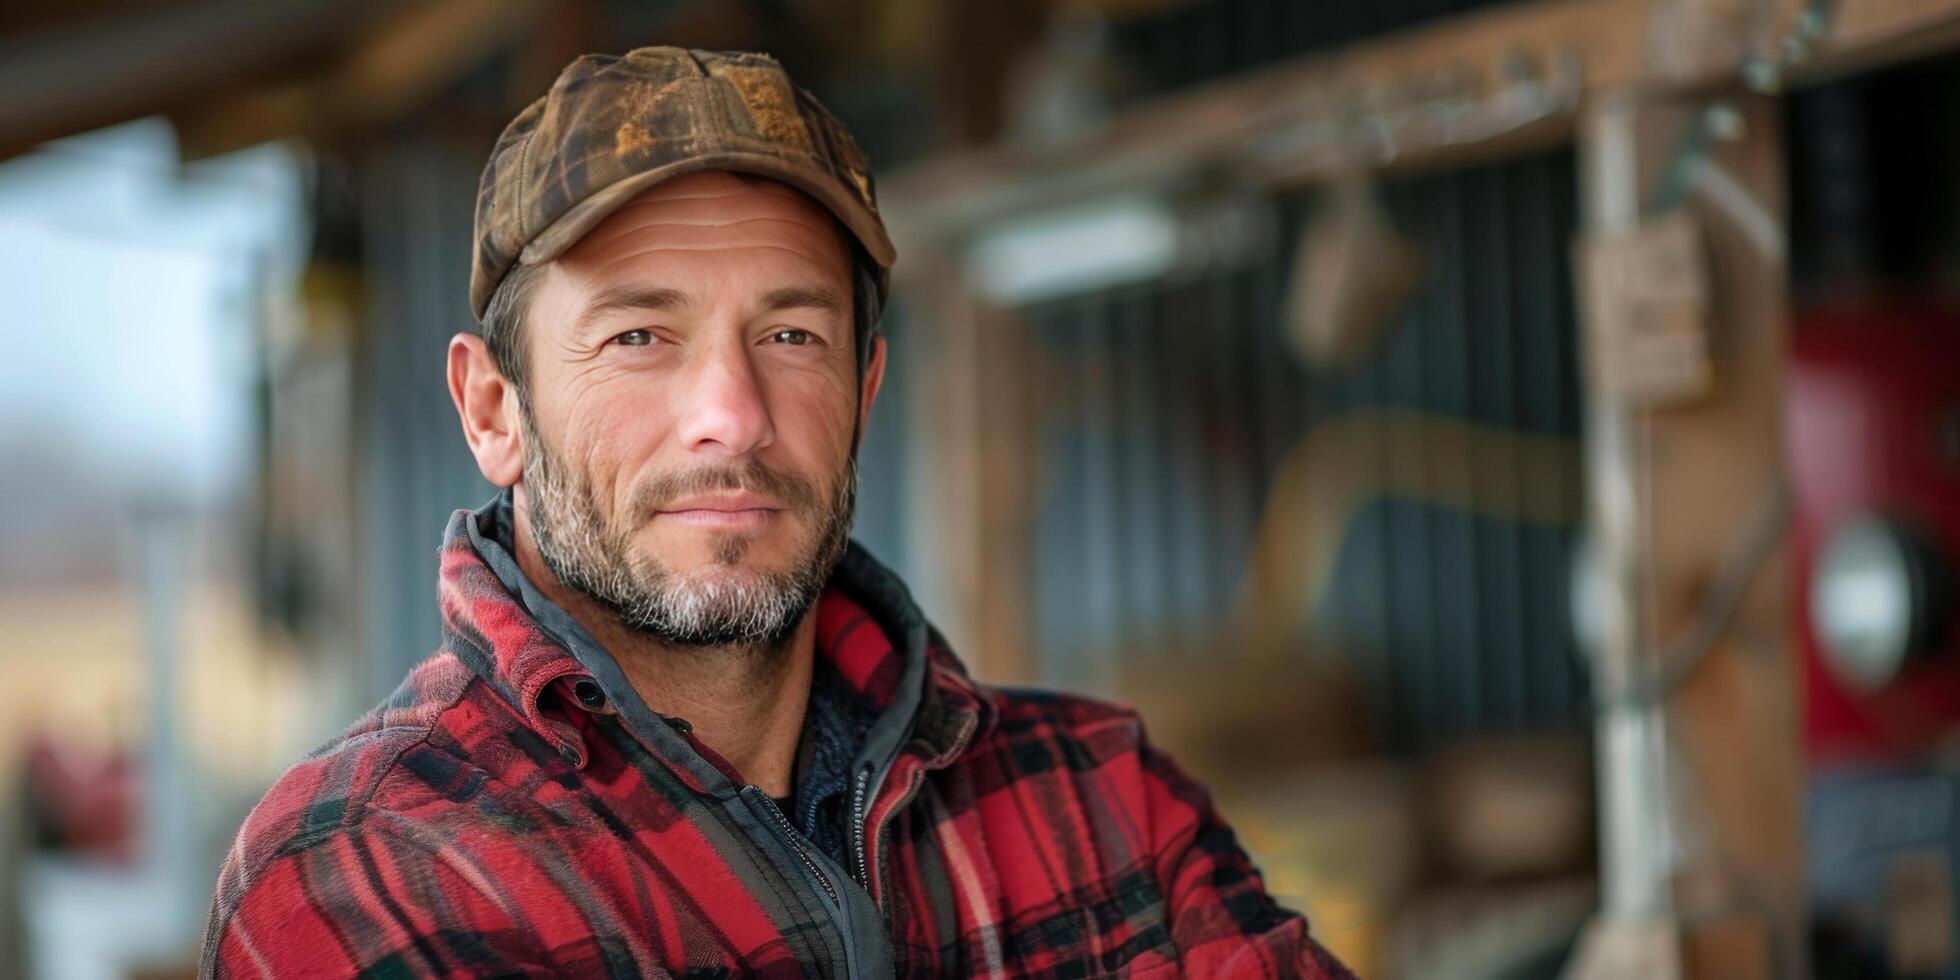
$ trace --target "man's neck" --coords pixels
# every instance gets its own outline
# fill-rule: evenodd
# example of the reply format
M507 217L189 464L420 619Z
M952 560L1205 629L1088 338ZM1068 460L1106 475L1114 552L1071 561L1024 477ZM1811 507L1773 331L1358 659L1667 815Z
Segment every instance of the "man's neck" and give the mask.
M558 581L538 552L521 499L513 509L515 559L526 577L602 645L615 660L647 707L660 714L686 718L697 738L730 763L747 780L776 798L790 796L795 758L807 708L815 660L815 616L807 614L781 649L678 648L624 627L612 611Z

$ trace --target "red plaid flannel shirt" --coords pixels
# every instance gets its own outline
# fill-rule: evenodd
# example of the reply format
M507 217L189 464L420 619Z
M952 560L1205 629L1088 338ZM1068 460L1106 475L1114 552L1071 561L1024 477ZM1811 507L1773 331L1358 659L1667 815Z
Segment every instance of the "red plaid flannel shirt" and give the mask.
M414 669L395 695L283 775L245 822L221 872L205 938L204 976L849 976L1084 977L1088 975L1350 978L1309 935L1305 920L1276 906L1202 789L1149 744L1133 712L1084 698L998 690L972 681L886 571L854 548L818 605L818 648L868 703L892 705L906 676L923 685L909 735L864 807L861 866L823 879L824 888L863 889L878 912L890 950L850 959L836 923L836 905L740 805L740 779L687 733L634 734L615 711L587 709L571 689L588 670L528 614L473 548L459 511L440 555L444 645Z

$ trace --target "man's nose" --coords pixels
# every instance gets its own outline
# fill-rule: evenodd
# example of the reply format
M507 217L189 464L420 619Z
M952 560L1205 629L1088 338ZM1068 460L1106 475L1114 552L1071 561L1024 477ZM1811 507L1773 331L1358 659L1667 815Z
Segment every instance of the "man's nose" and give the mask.
M760 376L745 344L724 344L700 353L681 407L680 436L689 451L739 457L759 450L773 443L774 432Z

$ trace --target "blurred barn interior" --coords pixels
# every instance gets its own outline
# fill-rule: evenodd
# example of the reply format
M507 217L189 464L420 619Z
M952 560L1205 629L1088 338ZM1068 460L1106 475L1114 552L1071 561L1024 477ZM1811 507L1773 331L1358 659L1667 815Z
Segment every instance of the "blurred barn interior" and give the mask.
M1960 642L1951 624L1960 533L1960 0L1010 0L928 3L905 0L15 0L0 17L0 314L27 353L0 385L7 504L0 521L0 977L184 976L212 875L244 811L282 767L388 691L437 641L432 555L448 513L487 499L440 377L447 338L473 326L465 295L476 177L496 132L576 54L654 44L767 50L844 119L871 157L899 253L888 381L863 446L857 537L900 571L983 680L1068 687L1141 705L1155 738L1210 784L1275 891L1364 977L1959 977Z

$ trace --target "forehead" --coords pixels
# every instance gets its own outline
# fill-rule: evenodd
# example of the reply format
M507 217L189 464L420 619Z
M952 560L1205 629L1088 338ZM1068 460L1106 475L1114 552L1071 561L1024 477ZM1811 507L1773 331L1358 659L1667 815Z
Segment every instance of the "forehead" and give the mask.
M680 176L653 186L622 205L555 261L576 278L613 278L670 264L694 269L729 264L766 267L777 273L798 272L849 281L850 251L838 220L803 192L770 178L719 171L707 171Z

